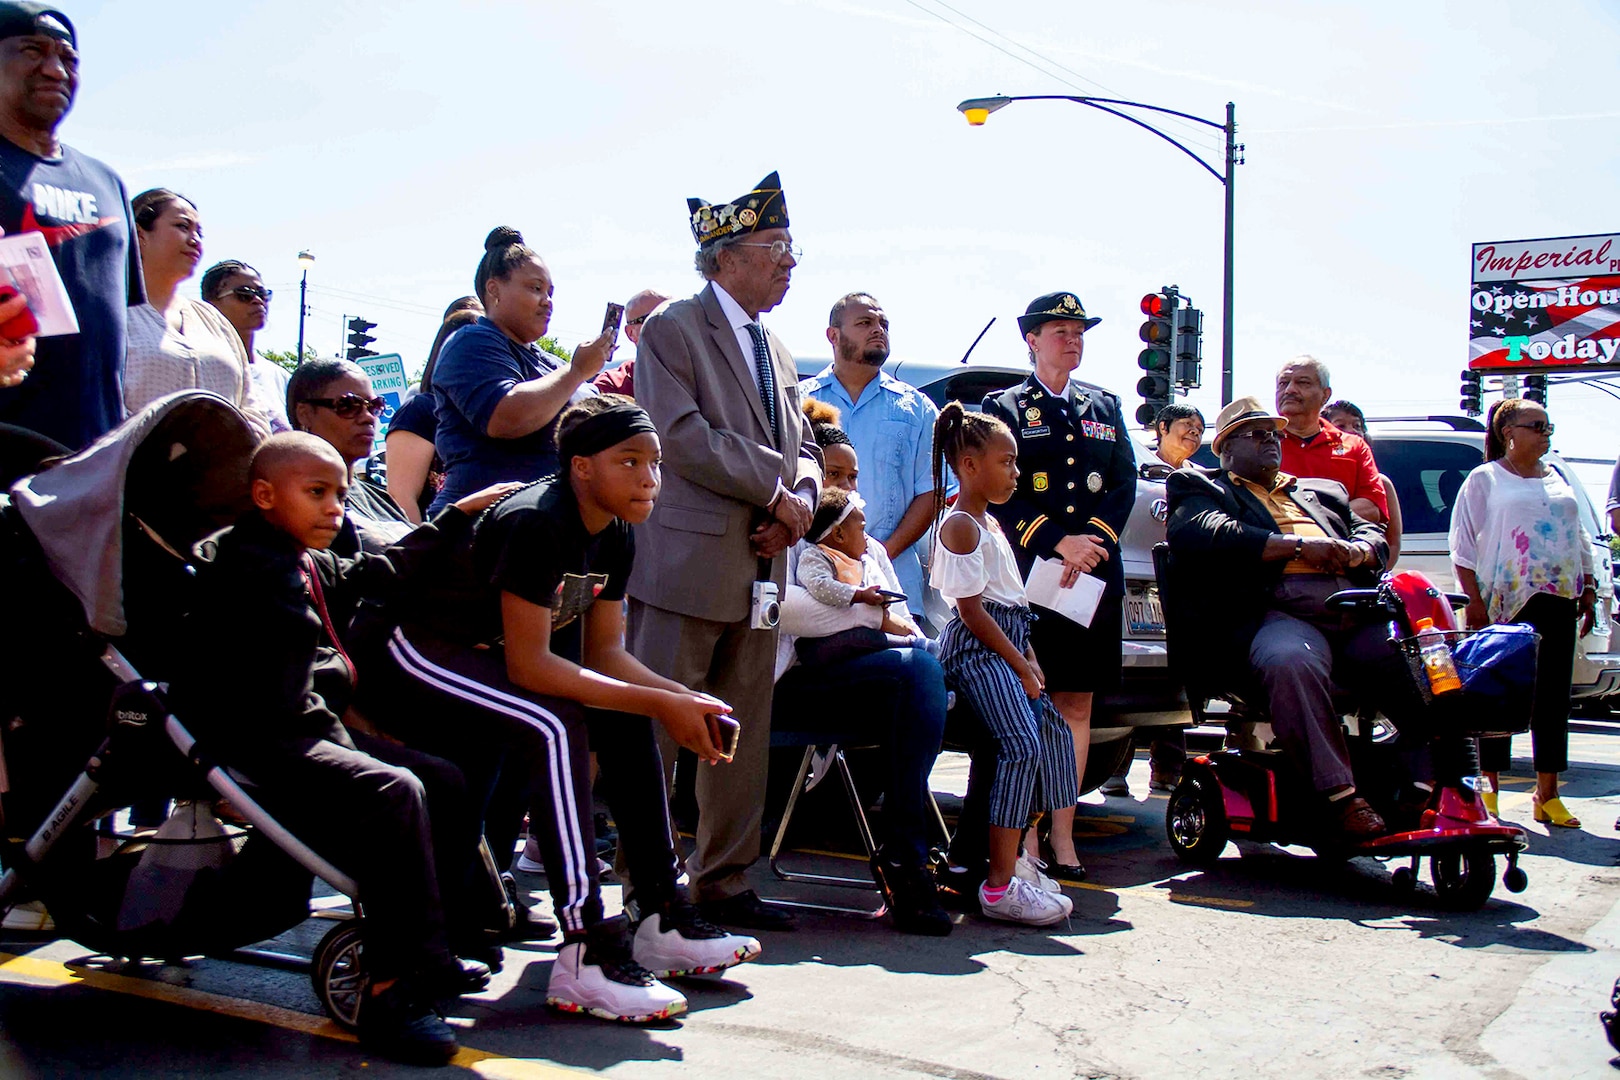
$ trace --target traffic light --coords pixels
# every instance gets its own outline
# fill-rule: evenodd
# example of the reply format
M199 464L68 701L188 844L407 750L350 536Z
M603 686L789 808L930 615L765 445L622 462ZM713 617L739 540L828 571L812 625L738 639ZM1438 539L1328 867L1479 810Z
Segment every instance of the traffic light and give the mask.
M352 317L347 322L349 348L346 352L346 358L352 361L363 357L379 355L376 351L366 347L377 339L367 332L378 324L360 317Z
M1189 306L1175 310L1174 317L1173 378L1176 385L1185 390L1201 387L1202 312Z
M1139 307L1148 320L1140 326L1139 337L1148 346L1139 355L1139 365L1146 373L1137 383L1137 392L1144 400L1135 413L1138 423L1145 427L1151 426L1159 411L1171 402L1171 378L1173 373L1172 352L1175 336L1175 320L1179 298L1174 287L1166 287L1162 292L1144 296Z
M1478 416L1483 414L1483 391L1481 374L1468 369L1463 370L1461 383L1459 408L1468 416Z
M1530 375L1525 378L1524 398L1545 407L1547 400L1548 378L1544 375Z

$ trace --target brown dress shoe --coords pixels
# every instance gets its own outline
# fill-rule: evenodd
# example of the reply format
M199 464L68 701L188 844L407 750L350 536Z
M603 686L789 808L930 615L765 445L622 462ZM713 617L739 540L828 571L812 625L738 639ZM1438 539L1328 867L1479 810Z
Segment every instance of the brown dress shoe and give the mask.
M1381 817L1361 796L1351 796L1340 801L1335 807L1337 814L1337 827L1344 838L1353 842L1373 839L1386 833L1389 829Z

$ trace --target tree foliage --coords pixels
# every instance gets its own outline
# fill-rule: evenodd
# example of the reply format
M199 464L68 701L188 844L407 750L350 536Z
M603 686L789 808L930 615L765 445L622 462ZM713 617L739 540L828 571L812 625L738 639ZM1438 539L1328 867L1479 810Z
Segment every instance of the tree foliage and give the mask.
M259 356L290 372L297 368L299 361L295 356L295 350L290 349L281 351L271 350L259 350ZM306 345L303 356L303 362L318 359L318 354L314 349Z

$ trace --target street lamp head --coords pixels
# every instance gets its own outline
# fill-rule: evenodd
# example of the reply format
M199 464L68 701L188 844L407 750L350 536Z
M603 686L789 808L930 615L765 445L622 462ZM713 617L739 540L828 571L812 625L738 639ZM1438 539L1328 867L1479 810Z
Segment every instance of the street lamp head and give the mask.
M307 250L303 250L298 253L297 258L298 264L302 271L306 271L311 268L315 260L314 255Z
M1010 98L1002 96L969 99L960 103L957 108L965 117L971 126L982 126L986 121L989 114L1002 108L1010 102Z

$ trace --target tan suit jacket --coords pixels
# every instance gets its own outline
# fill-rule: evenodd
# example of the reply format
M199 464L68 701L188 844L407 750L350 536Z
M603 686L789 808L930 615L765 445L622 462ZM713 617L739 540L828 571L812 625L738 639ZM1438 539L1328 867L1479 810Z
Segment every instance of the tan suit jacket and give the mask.
M756 518L771 501L780 483L790 490L807 478L813 484L812 504L820 498L820 454L804 416L793 359L781 342L767 330L775 374L779 439L773 441L768 418L754 379L752 356L744 356L711 284L694 297L674 303L646 320L638 348L635 373L636 400L649 414L661 436L663 459L663 489L650 520L636 529L637 556L628 589L631 598L678 614L724 623L746 620L758 563L748 541ZM772 564L772 578L780 585L785 581L785 561L780 555Z

